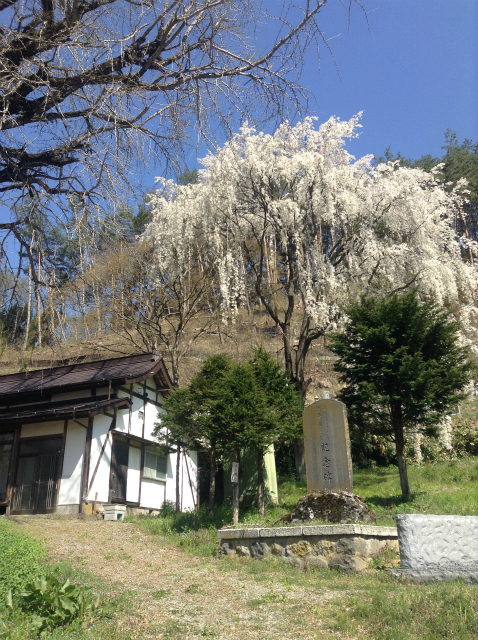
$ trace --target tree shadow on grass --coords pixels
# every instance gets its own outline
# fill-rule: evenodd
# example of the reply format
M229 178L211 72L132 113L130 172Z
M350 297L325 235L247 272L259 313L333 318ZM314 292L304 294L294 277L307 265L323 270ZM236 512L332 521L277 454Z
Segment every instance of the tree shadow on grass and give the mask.
M414 502L419 495L423 495L424 492L418 492L414 493L411 493L409 499L404 499L401 494L392 496L368 496L366 500L367 504L372 507L375 506L375 507L390 508L397 507L401 505L409 505Z

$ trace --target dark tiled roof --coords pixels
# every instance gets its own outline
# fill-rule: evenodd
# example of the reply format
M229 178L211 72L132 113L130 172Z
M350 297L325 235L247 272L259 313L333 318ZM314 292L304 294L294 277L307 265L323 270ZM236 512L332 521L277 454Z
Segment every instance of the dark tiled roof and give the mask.
M161 356L152 354L141 354L99 361L68 365L46 369L41 369L23 373L11 374L0 376L0 396L2 403L6 397L18 396L25 394L50 392L84 388L91 386L102 386L106 383L127 384L133 382L140 382L154 375L162 388L172 389L171 381Z
M131 404L130 398L116 398L98 397L59 402L38 404L4 410L0 411L0 425L18 423L40 422L46 420L60 420L70 418L75 418L90 417L104 412L111 409L125 408L129 408Z

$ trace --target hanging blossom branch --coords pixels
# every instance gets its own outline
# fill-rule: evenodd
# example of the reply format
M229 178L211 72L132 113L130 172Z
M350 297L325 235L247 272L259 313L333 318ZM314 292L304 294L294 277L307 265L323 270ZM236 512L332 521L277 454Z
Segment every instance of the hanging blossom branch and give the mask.
M216 285L221 295L223 316L234 316L248 288L254 291L282 332L286 368L303 394L306 390L305 359L312 342L338 326L342 319L342 307L362 294L383 295L417 285L421 295L451 308L461 320L466 334L472 336L477 330L477 272L473 262L462 260L462 252L453 227L453 219L462 199L455 190L448 193L429 172L399 166L395 163L373 166L371 155L356 160L345 149L345 141L357 135L360 114L345 122L333 118L316 129L314 119L308 118L294 126L284 122L272 136L264 134L247 125L224 146L204 159L200 182L186 187L162 180L151 200L153 219L145 234L154 244L157 264L173 270L185 262L190 247L200 242L208 260L213 261L217 271ZM468 246L477 254L477 244L470 242Z

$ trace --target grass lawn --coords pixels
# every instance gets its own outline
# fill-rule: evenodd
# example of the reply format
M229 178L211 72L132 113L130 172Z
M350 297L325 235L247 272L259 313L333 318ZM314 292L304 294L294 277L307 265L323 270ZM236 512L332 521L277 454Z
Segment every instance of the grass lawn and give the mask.
M118 631L115 618L131 603L131 598L125 598L123 594L116 594L111 598L109 585L102 579L83 569L74 568L70 562L66 561L53 563L48 560L45 545L42 540L35 540L25 534L17 524L1 519L0 524L0 638L6 640L32 640L40 636L54 639L89 640L126 640L126 636ZM53 624L41 632L35 622L42 618L48 619L47 608L51 616L59 610L58 599L70 606L67 595L49 592L44 597L45 606L32 605L23 609L20 605L21 595L26 585L43 576L54 577L63 585L68 581L83 591L83 595L92 594L99 597L100 608L95 611L90 610L79 616L68 624ZM7 606L8 601L7 594L12 595L14 608Z
M91 624L84 620L57 629L46 636L58 640L198 640L204 638L223 640L412 640L478 640L478 586L455 582L436 584L418 584L391 578L388 569L397 562L397 555L390 551L374 559L368 571L361 574L347 574L339 570L309 568L302 570L272 558L261 561L220 555L215 528L231 522L231 509L223 505L211 519L206 508L198 513L168 514L158 517L129 518L123 523L33 519L18 530L30 536L47 541L50 552L49 566L75 583L89 586L111 604L111 609ZM355 492L367 500L379 517L379 524L393 524L393 514L399 512L477 514L478 458L469 458L446 464L425 465L410 468L411 502L402 503L397 468L358 470L355 474ZM20 614L10 615L0 604L0 638L7 640L32 640L37 637L30 620ZM263 521L270 523L291 510L305 491L305 483L290 480L280 483L280 506L269 506ZM256 510L241 513L241 522L260 522Z
M354 470L354 492L365 500L377 516L377 525L395 526L394 515L398 513L420 513L466 515L478 515L478 457L471 457L445 463L416 465L408 467L410 485L412 496L410 502L402 501L398 471L396 466ZM178 514L171 511L161 518L133 518L128 520L141 522L153 532L165 535L223 527L233 522L231 508L227 505L217 507L215 517L210 517L207 508L202 509L196 514L189 512ZM239 524L270 525L294 509L299 499L306 494L306 482L293 479L279 482L279 505L268 505L265 516L261 517L254 507L247 510L240 510ZM197 534L198 538L206 534Z
M394 525L393 516L397 513L417 513L465 515L478 515L478 457L460 459L446 463L416 465L408 467L409 479L412 495L410 502L404 502L401 497L398 469L394 467L378 468L371 470L357 470L354 474L354 491L364 499L378 516L378 524Z
M438 584L416 584L391 578L388 570L396 559L391 553L374 561L368 573L351 575L332 570L309 569L302 571L274 560L259 561L248 558L218 557L214 529L231 522L231 513L229 507L220 507L212 520L205 509L198 514L170 514L163 518L139 518L133 519L142 529L161 537L195 555L215 556L215 571L246 576L269 586L268 592L260 598L250 598L251 621L279 609L292 628L303 629L305 616L316 620L316 638L334 638L384 640L410 640L418 638L428 640L454 639L459 640L478 639L478 586L457 582ZM412 493L411 501L403 502L401 496L397 467L355 470L353 491L366 500L377 515L377 524L394 526L394 513L420 513L478 515L478 458L464 458L453 462L409 467L409 477ZM254 509L240 513L240 523L272 523L293 508L306 491L306 483L293 480L280 482L278 506L269 506L265 518L260 518ZM306 602L298 604L292 596L297 591L308 593Z

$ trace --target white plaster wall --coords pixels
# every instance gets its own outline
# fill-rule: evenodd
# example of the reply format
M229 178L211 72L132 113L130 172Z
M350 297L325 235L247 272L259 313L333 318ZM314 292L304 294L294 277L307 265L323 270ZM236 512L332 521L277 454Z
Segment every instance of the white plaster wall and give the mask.
M138 411L143 410L143 403L142 399L136 398L133 395L132 402L131 427L130 434L142 437L142 419L139 418ZM129 419L129 410L125 410L121 416L118 414L116 429L124 433L128 433ZM118 390L118 397L125 397L130 398L130 394L127 392L122 390ZM133 391L143 394L143 389L138 385L133 385Z
M88 499L95 500L95 494L98 493L97 500L101 502L108 502L109 494L109 483L111 459L112 437L110 434L103 455L100 460L94 481L88 495ZM103 415L98 415L94 417L90 455L90 463L88 485L89 487L103 446L107 438L107 435L113 418Z
M70 421L68 424L67 429L63 467L58 500L58 505L80 504L81 479L86 435L86 429Z
M166 494L166 501L176 502L176 486L175 482L176 472L176 462L177 456L174 452L168 455L167 466Z
M127 481L126 502L138 502L139 498L140 479L141 459L141 449L130 446L129 451L128 466Z
M146 403L145 418L145 433L144 438L150 440L155 440L152 434L155 427L156 422L160 421L159 413L166 413L163 409L157 407L153 404L149 402ZM148 395L152 400L156 401L156 394L151 391L147 390Z
M133 396L132 401L131 426L130 433L141 438L143 434L143 420L139 415L139 411L145 411L145 426L144 437L149 440L153 439L152 434L157 419L158 411L154 404L147 402L145 407L142 399ZM129 411L124 411L120 420L119 415L116 429L124 433L128 433L129 417ZM140 383L133 385L133 391L142 395L144 394L144 387ZM123 390L118 390L117 396L130 398L130 394ZM149 398L156 401L156 393L148 389L146 391ZM152 378L147 381L148 386L156 386ZM161 395L158 400L161 401Z
M197 498L197 452L193 451L187 451L186 455L189 472L189 477L183 455L181 453L181 459L179 472L180 474L180 492L182 495L182 511L194 509L194 504ZM166 500L176 502L176 466L177 454L171 453L168 458L167 480L166 487Z
M23 425L21 431L21 438L26 438L30 437L43 436L58 434L62 434L64 430L64 421L54 421L50 422L45 422Z
M143 419L139 415L139 411L143 411L144 404L142 399L133 396L132 403L131 428L130 433L135 436L142 437L143 429ZM134 385L133 389L136 393L143 394L143 388L138 385Z
M147 479L143 479L141 482L141 496L140 507L152 509L157 509L161 508L165 499L165 484L164 482Z
M73 391L61 393L54 394L52 397L52 402L66 400L82 398L90 397L91 393L90 389L82 389L84 390Z
M115 428L115 430L123 433L127 433L128 417L129 409L119 409L117 413L117 418Z

